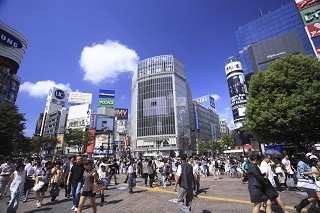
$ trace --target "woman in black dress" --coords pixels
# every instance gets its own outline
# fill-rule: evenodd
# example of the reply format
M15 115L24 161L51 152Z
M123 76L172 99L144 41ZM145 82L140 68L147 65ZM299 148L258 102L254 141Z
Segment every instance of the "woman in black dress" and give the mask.
M252 155L251 154L250 159L251 162L249 162L247 174L248 178L248 186L251 202L254 203L253 213L259 213L262 201L263 202L267 203L266 209L266 213L271 213L271 202L268 198L265 192L264 187L266 187L266 182L258 166L261 163L262 159L260 155Z

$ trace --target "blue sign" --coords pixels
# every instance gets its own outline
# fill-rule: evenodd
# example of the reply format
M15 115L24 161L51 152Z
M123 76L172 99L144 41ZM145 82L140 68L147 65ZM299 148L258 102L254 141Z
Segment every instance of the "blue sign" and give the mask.
M113 90L104 90L100 89L99 92L99 98L109 98L114 99L115 97L115 91Z
M199 121L198 116L196 102L194 108L195 106L195 113L194 111L195 117L195 121L196 129L199 130Z
M209 97L210 105L211 107L215 109L215 101L213 97L211 96Z
M59 89L55 91L54 94L56 98L60 100L65 98L65 94L64 91L63 91Z
M4 43L3 44L17 48L22 48L22 44L19 39L18 39L14 36L7 32L1 29L0 30L0 43Z

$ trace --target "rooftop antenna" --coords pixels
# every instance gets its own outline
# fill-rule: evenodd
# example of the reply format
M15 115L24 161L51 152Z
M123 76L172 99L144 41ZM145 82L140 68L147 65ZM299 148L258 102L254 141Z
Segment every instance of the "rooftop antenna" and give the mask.
M262 17L263 16L261 8L259 8L260 12L260 17Z

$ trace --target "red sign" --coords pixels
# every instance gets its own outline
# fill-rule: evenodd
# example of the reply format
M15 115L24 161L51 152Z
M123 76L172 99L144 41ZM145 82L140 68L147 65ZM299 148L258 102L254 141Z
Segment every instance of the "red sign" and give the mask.
M316 50L317 54L320 54L320 47L316 47Z
M307 8L313 5L320 3L320 0L295 0L297 8L299 9L297 10L302 10Z
M320 35L320 22L316 22L318 23L311 24L307 26L308 31L311 38L312 38L316 37Z

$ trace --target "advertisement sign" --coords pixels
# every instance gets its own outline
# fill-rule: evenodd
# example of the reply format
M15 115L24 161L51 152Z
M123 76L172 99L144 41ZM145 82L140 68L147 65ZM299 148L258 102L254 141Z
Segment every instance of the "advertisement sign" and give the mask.
M14 36L2 29L0 29L0 43L1 43L8 46L16 48L22 48L22 44L21 41Z
M164 96L160 97L157 97L146 99L143 100L143 117L153 116L166 115L167 115L167 108L166 97Z
M215 109L215 99L211 96L209 96L210 104L211 107Z
M68 103L75 104L91 104L92 102L92 94L90 93L71 92L70 92L69 96Z
M99 98L98 103L98 107L114 108L114 99L111 99Z
M194 104L195 108L195 121L196 129L199 130L199 120L197 110L197 104L196 103Z
M124 120L128 119L128 109L119 108L115 108L115 117L120 120L124 119Z
M117 120L117 123L116 130L119 135L123 135L126 134L127 130L126 125L127 125L127 121L125 120Z
M226 65L225 68L226 75L227 75L232 72L234 71L238 71L243 69L242 68L241 62L237 61L233 61L235 62L232 62Z
M320 4L319 4L309 7L306 9L299 11L302 19L304 23L305 26L315 23L319 21L320 21Z
M66 95L65 91L62 90L58 88L54 87L51 90L50 88L47 98L47 104L50 103L52 103L64 106L65 104L65 99Z
M297 8L299 9L297 10L302 10L307 8L311 6L319 3L320 1L320 0L295 0Z
M62 147L63 142L64 138L64 134L58 134L57 137L57 143L56 147Z
M37 121L35 131L35 135L40 135L41 128L44 115L44 113L40 113L39 117Z
M68 119L67 122L67 128L81 128L79 127L83 128L86 127L86 118L84 117L82 118Z
M115 97L115 91L113 90L106 90L100 89L99 92L99 98L103 98L114 99Z
M103 115L97 115L96 118L96 131L113 131L114 121L114 119Z
M71 119L87 117L87 116L92 110L89 109L89 104L82 104L80 105L70 106L69 109L68 116L68 120Z
M312 38L316 37L320 35L320 22L316 22L318 23L311 24L307 26L307 30L311 38Z
M103 149L107 149L107 147L109 142L110 148L113 141L112 134L98 133L96 133L95 138L95 146L96 148L100 148L102 146L105 148Z

